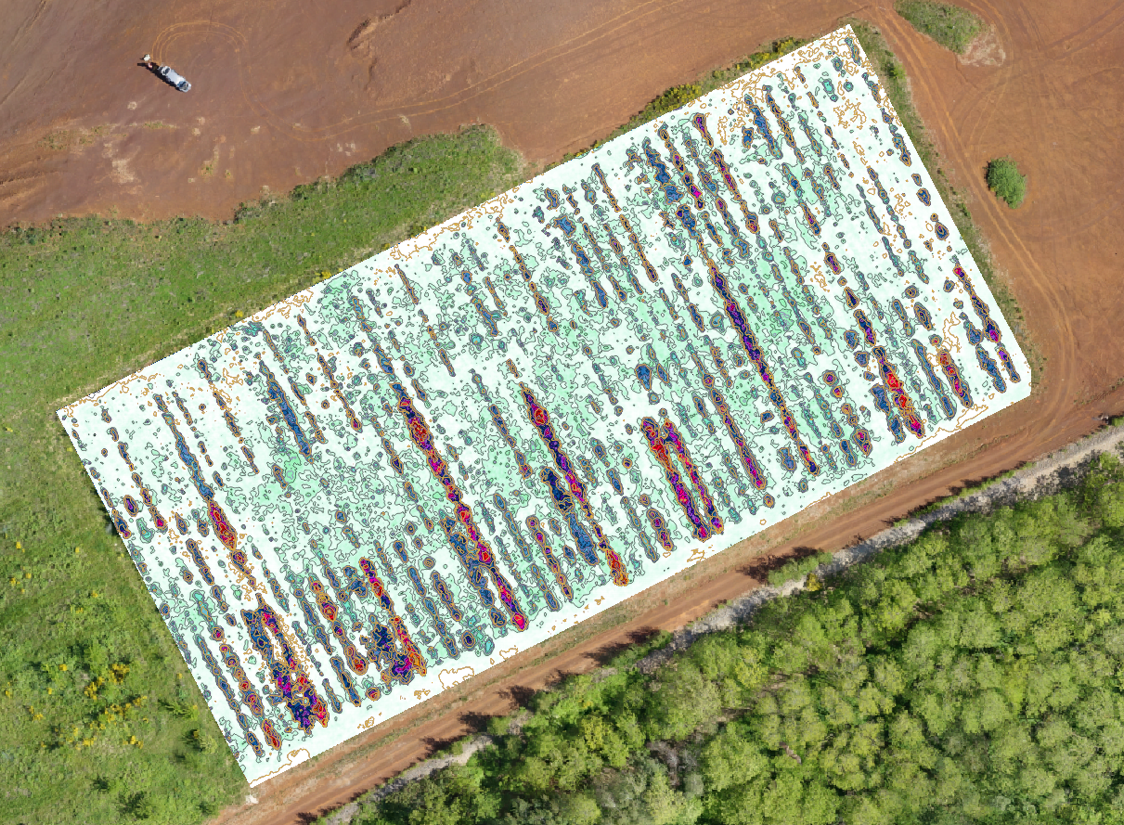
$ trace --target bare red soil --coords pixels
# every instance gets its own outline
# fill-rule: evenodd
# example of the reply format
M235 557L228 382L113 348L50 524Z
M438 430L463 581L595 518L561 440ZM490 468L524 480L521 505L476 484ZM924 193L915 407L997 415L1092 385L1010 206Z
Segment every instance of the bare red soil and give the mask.
M799 546L836 550L965 483L997 474L1089 433L1102 415L1124 412L1124 297L1121 250L1124 245L1124 85L1117 80L1124 48L1124 3L960 0L995 28L979 49L962 60L911 29L886 0L859 5L831 0L663 0L573 0L567 3L390 0L211 4L192 0L175 4L102 0L80 6L11 0L0 24L6 59L0 67L0 225L91 213L151 220L189 213L222 220L266 186L276 192L344 169L412 136L488 122L533 164L553 161L604 136L666 88L737 59L776 37L824 34L845 17L859 16L879 26L911 77L914 100L955 186L964 188L1000 272L1024 312L1024 328L1042 360L1033 397L643 594L624 605L254 789L260 803L229 809L217 821L241 825L285 825L346 802L470 729L473 717L509 713L520 690L597 666L597 652L654 628L674 629L758 583L761 555L784 556ZM1011 154L1030 178L1026 203L1014 212L987 192L982 173L989 158ZM147 51L195 84L187 95L171 90L137 63Z

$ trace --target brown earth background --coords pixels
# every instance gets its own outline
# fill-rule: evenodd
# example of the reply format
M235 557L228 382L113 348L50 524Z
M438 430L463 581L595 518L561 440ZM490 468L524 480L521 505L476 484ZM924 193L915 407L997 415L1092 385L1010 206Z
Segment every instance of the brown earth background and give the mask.
M344 170L412 137L487 122L535 168L601 139L660 93L784 36L815 38L852 15L876 24L908 72L916 105L954 186L966 190L973 217L990 244L997 270L1024 312L1024 340L1038 355L1034 395L1022 402L644 593L620 606L253 790L259 802L228 809L217 821L242 825L287 825L346 802L460 735L482 717L508 713L524 691L596 666L601 652L657 629L675 629L763 580L763 562L805 548L838 549L966 483L989 477L1044 454L1097 428L1100 416L1124 412L1124 298L1121 250L1124 240L1124 82L1124 2L1031 0L1022 4L959 0L993 27L966 56L959 58L913 30L885 0L863 5L829 0L569 0L563 4L509 0L345 0L246 2L99 0L77 4L8 0L0 27L0 226L91 214L146 220L188 215L228 220L240 203ZM1015 212L988 193L982 176L988 159L1010 154L1028 177L1027 201ZM189 78L195 87L186 95L173 91L137 64L145 52Z

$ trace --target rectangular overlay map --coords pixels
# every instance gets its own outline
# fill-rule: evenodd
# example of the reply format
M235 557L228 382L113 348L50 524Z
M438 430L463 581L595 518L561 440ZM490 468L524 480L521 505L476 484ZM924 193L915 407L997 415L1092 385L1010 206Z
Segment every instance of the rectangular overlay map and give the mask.
M253 785L339 743L1030 394L1029 367L850 29L844 28L728 85L61 410L61 419L246 777Z

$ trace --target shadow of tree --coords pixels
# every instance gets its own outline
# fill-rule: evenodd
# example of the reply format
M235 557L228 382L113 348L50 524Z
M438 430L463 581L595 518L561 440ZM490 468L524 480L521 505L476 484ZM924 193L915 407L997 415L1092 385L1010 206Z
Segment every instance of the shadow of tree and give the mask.
M440 751L450 748L456 742L461 740L464 736L456 736L454 737L439 738L433 737L423 737L419 740L427 747L426 757L429 757Z
M458 717L462 724L464 724L470 733L474 734L486 732L489 720L495 718L499 718L492 715L479 713L470 711L462 714Z
M762 584L767 584L769 573L782 567L791 561L804 559L822 552L818 548L803 546L797 546L788 554L769 554L755 559L749 564L739 569L738 572L749 577Z
M624 637L590 652L585 655L600 666L604 666L634 646L648 642L661 631L656 627L641 627L630 632Z

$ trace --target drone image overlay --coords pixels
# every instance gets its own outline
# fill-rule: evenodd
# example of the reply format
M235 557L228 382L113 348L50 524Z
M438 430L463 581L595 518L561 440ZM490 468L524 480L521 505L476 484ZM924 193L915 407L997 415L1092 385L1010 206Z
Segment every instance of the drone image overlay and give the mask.
M710 93L60 410L58 415L251 786L330 748L1030 395L1029 365L849 27L843 28Z

